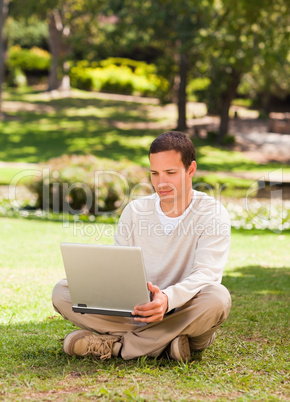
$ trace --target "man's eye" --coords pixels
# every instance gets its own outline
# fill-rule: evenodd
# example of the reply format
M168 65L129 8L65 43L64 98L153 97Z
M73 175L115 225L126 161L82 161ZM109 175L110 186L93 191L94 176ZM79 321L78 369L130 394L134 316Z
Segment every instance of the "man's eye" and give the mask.
M177 172L168 172L169 175L173 175Z
M157 172L151 172L151 175L157 175Z

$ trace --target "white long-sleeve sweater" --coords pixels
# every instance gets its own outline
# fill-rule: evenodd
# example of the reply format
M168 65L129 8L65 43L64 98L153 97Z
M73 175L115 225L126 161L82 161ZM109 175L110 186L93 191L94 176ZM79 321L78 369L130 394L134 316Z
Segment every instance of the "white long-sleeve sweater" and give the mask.
M190 210L179 223L177 227L169 234L165 234L163 227L160 222L156 207L157 194L135 200L128 204L121 215L115 235L115 244L122 246L138 246L142 248L147 280L158 286L168 297L168 311L183 305L192 298L206 285L221 282L223 270L227 260L230 247L230 220L226 209L213 198L202 192L194 191L194 202L189 206Z

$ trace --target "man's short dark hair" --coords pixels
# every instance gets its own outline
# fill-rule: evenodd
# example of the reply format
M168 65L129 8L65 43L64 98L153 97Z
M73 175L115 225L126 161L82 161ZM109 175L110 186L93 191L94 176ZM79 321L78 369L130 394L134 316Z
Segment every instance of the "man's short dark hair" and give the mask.
M175 150L176 152L180 152L182 161L186 170L188 169L192 161L195 161L196 155L194 146L192 142L184 133L176 131L169 131L162 134L155 139L152 143L149 150L149 155L161 152Z

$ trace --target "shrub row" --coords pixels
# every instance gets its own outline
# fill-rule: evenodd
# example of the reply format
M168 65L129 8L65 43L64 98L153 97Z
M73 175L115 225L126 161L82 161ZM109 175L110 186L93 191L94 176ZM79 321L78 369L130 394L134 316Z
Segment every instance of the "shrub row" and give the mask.
M157 69L155 65L140 61L137 61L125 58L110 58L97 62L80 61L75 64L71 62L70 73L71 86L82 90L93 91L103 91L123 94L158 97L162 102L166 99L170 89L170 84L168 80L157 73ZM51 63L51 54L45 50L35 47L28 49L15 45L8 50L7 65L9 73L9 81L10 85L20 86L26 84L26 79L25 74L47 74ZM190 81L187 90L188 96L192 99L198 100L199 95L205 93L208 87L210 81L206 78L197 78Z
M56 213L61 212L65 212L74 214L97 215L104 212L113 213L121 209L133 198L152 193L152 188L149 181L148 170L125 160L121 162L114 162L110 160L98 159L92 155L81 156L73 155L72 156L65 155L51 160L43 166L42 173L38 178L28 185L29 189L37 194L36 207Z
M169 82L164 78L157 75L155 66L144 62L140 62L127 59L115 58L110 58L99 63L93 63L90 65L85 61L79 62L71 68L70 73L71 85L76 88L86 90L104 91L124 94L163 97L161 96L169 90Z
M241 200L234 199L223 203L228 211L231 219L231 226L237 230L242 229L247 230L260 229L262 234L267 229L276 233L289 233L290 229L290 201L285 201L282 206L280 201L269 203L269 200L251 200L248 209L245 208L245 202L242 198ZM64 221L81 221L90 223L94 222L101 223L117 223L119 218L119 214L101 214L97 216L80 214L78 215L54 213L50 211L44 211L33 207L35 204L33 199L27 207L21 207L18 202L12 203L7 193L7 198L0 195L0 217L7 217L35 219L43 220Z
M15 69L19 69L24 72L41 71L47 72L49 69L51 58L50 53L44 50L37 47L34 47L30 49L21 48L20 46L16 45L10 48L8 52L7 65L9 70Z

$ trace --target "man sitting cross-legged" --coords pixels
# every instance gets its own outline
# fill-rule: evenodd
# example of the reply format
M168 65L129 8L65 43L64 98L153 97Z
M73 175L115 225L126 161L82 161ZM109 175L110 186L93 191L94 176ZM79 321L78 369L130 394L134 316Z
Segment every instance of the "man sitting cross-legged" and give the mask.
M202 350L210 346L215 337L216 330L227 318L231 304L231 299L228 291L221 283L223 269L226 263L230 246L230 223L228 214L223 206L213 198L204 193L192 189L192 179L196 171L195 150L191 141L185 134L178 132L166 132L155 139L151 145L149 152L151 180L156 193L130 202L123 211L115 234L115 244L119 246L141 246L151 299L150 303L134 306L133 318L90 314L83 315L73 312L69 289L65 279L56 284L52 297L54 307L63 317L82 329L77 330L66 336L63 346L65 352L70 355L86 356L90 354L103 359L113 356L119 356L126 360L143 356L156 357L166 350L172 359L179 361L190 361L191 352Z

